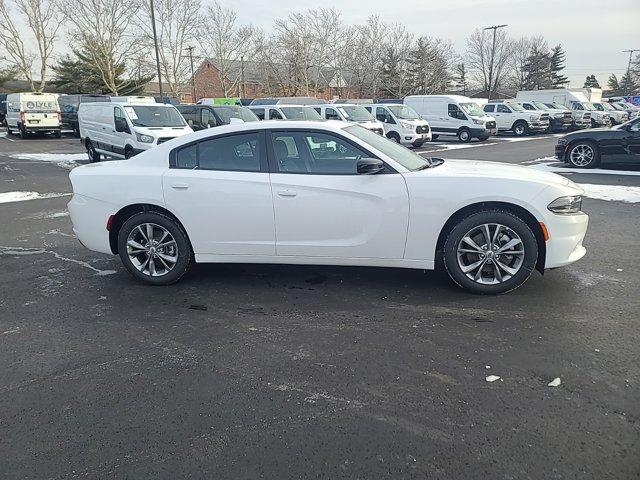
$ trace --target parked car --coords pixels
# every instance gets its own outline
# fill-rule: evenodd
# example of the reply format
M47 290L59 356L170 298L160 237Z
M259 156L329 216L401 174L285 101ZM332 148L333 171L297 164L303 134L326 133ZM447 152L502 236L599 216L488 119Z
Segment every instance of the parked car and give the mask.
M610 119L610 123L612 126L624 123L629 120L629 114L625 111L620 111L605 102L592 102L592 104L598 111L605 112L609 115Z
M609 126L610 122L610 118L607 113L598 111L594 106L590 104L585 92L592 89L568 89L553 89L539 90L519 91L516 96L516 100L537 100L549 105L554 103L566 106L574 112L574 128L581 128L586 122L588 113L588 119L591 127L605 126Z
M32 133L49 133L54 134L57 138L61 138L61 117L56 95L49 93L24 92L8 94L6 99L7 105L6 125L7 133L10 135L17 131L21 138L25 138Z
M317 265L349 265L433 269L441 258L453 282L475 293L494 294L509 291L524 283L533 270L564 266L578 260L586 253L582 243L589 219L581 210L582 189L566 178L522 166L473 161L432 159L423 157L360 126L343 122L282 121L235 124L198 132L143 152L136 162L115 161L77 167L69 174L74 194L68 206L75 235L89 250L119 255L126 269L137 279L154 286L177 282L193 262L283 263Z
M626 112L629 116L629 119L634 119L640 115L640 108L632 104L625 102L620 101L618 102L611 102L608 104L617 110Z
M80 103L99 102L110 102L110 97L106 95L74 94L76 95L59 95L57 99L61 114L61 128L64 129L72 130L75 136L79 136L78 115L78 108Z
M515 101L511 100L492 100L483 106L483 111L495 117L498 131L511 131L517 136L522 136L533 133L545 132L549 127L549 113L530 113Z
M417 148L421 146L425 142L431 141L432 136L429 123L425 120L409 106L401 104L369 104L364 106L368 112L374 115L377 120L383 124L385 136L395 142L404 145L411 145Z
M333 103L329 104L323 104L312 107L320 114L321 118L329 120L340 120L342 121L356 123L380 135L384 135L384 128L382 123L375 119L371 113L361 105L345 103Z
M563 132L572 129L573 119L572 112L565 107L556 106L552 107L541 102L537 101L519 101L518 103L526 110L541 113L545 113L549 115L549 125L548 132Z
M487 116L477 104L467 97L456 95L411 95L404 98L404 104L414 109L421 117L429 122L433 139L437 139L439 135L448 136L456 136L461 142L469 142L474 138L484 141L497 133L496 123L494 118Z
M0 126L6 126L6 115L7 111L6 106L6 102L7 94L0 94Z
M315 109L308 105L296 105L283 103L283 104L274 105L276 104L258 105L252 105L248 107L260 120L281 120L285 119L290 120L321 120L320 116Z
M594 168L604 163L613 162L617 163L640 162L640 117L620 125L610 128L592 129L568 134L560 138L555 148L555 157L577 168Z
M78 112L80 138L86 149L91 162L96 162L100 160L102 155L118 158L129 158L150 148L194 131L187 124L182 116L174 106L169 104L157 103L143 99L132 99L132 102L103 102L81 103Z
M190 127L195 131L229 124L235 121L240 122L250 122L259 120L255 114L250 109L246 107L231 105L193 104L194 105L183 104L176 107Z

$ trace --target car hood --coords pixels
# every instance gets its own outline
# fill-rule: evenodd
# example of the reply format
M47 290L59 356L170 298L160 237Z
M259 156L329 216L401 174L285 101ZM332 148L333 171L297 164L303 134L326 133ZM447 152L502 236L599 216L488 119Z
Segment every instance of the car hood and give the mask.
M446 160L443 164L434 168L439 170L438 174L442 175L457 176L476 177L480 179L485 178L498 178L508 180L513 180L528 181L548 185L575 186L574 183L566 178L551 172L547 172L520 165L514 165L496 162L465 160ZM422 172L427 172L431 169L427 169Z

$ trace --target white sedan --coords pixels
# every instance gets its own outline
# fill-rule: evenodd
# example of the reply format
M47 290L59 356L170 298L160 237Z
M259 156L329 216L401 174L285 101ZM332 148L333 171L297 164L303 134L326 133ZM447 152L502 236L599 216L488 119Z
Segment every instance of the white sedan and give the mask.
M582 189L564 177L523 167L489 162L427 159L360 126L341 122L269 121L224 126L187 135L164 143L129 160L89 164L73 169L70 175L74 194L68 205L75 233L82 244L93 251L119 255L126 269L139 280L156 285L170 284L181 278L192 262L261 263L370 266L433 269L442 262L453 281L472 292L489 294L510 291L525 282L535 268L541 271L570 264L586 254L582 244L589 218L581 211Z

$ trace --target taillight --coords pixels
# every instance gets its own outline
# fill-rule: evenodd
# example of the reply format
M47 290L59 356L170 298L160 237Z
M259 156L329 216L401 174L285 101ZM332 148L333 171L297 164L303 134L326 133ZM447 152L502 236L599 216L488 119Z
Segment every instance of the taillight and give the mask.
M57 114L58 118L58 122L61 123L61 112L58 111Z
M110 215L108 218L106 226L107 231L111 231L115 217L115 215Z

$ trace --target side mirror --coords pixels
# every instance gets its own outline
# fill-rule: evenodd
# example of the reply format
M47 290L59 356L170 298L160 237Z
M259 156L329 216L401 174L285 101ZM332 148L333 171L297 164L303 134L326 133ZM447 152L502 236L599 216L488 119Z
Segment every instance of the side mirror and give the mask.
M357 173L367 175L377 174L384 169L384 164L381 160L374 158L364 158L357 161Z

